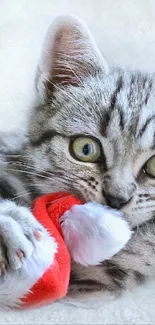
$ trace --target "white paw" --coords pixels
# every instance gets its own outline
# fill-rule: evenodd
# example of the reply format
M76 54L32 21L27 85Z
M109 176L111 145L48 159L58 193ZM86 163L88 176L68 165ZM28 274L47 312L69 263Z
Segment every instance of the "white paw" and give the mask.
M108 207L99 204L90 202L83 205L77 205L73 206L71 210L66 212L60 219L62 229L64 237L65 242L74 261L83 265L95 265L99 264L103 261L110 258L121 250L125 245L131 237L133 231L130 231L128 223L123 219L123 215L120 211L114 210Z
M24 259L30 257L33 252L37 242L41 240L44 235L45 230L35 218L32 214L28 208L19 206L15 203L10 201L5 200L0 202L0 231L1 243L0 241L1 249L1 258L3 262L7 260L9 266L13 269L17 269L21 267L23 263Z

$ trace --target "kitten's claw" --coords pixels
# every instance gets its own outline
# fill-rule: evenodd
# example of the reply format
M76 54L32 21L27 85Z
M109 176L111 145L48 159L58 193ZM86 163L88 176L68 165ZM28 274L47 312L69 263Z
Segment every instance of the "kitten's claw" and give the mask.
M43 235L43 234L40 230L36 230L34 233L34 238L35 236L36 240L40 241L42 239Z
M19 249L17 252L17 255L21 261L24 259L25 255L23 251Z

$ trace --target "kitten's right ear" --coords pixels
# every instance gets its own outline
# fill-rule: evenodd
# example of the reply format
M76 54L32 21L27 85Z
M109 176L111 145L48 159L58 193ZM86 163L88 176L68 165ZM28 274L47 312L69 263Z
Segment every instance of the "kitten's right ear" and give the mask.
M101 71L107 70L107 66L102 55L98 49L91 34L86 26L79 18L72 16L61 16L56 18L49 28L45 39L41 59L38 67L36 79L36 87L41 97L45 99L46 95L51 96L53 91L61 85L71 85L78 86L82 85L83 79L89 76L95 76Z

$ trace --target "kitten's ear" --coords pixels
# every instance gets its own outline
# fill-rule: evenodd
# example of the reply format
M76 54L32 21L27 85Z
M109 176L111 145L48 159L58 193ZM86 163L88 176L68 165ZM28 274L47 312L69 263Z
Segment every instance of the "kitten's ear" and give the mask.
M90 75L96 75L101 70L107 69L105 61L97 47L91 34L85 24L79 19L73 16L61 16L56 18L50 27L47 33L44 44L41 58L37 73L36 82L37 89L47 93L54 91L59 84L69 84L79 86L83 79L84 78Z

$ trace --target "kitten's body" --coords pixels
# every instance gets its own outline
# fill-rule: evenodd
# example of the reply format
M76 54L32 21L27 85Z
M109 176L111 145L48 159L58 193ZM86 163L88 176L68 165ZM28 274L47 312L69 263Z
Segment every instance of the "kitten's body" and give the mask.
M2 200L0 206L3 211L4 199L14 199L18 205L23 205L31 206L32 200L39 195L60 190L71 191L86 201L96 201L116 208L120 208L126 213L126 217L134 231L134 235L127 246L110 261L105 261L102 265L85 267L73 263L70 291L75 292L88 292L102 291L112 293L118 293L122 290L131 289L136 283L142 283L155 275L155 261L154 257L155 237L154 215L155 207L155 181L144 173L142 169L148 159L155 154L155 139L154 135L155 113L154 103L155 91L154 75L149 75L115 69L108 71L103 60L86 28L79 21L69 18L58 22L54 32L49 33L52 40L52 46L47 42L48 51L43 56L36 80L36 85L40 96L35 106L30 120L28 142L21 151L13 155L2 154L0 166L1 173L0 184ZM103 154L100 163L88 163L77 161L70 153L70 141L78 135L84 135L93 137L101 143ZM40 226L35 222L27 222L26 229L21 212L21 218L17 220L14 213L11 217L20 225L22 232L17 231L17 237L22 239L23 231L27 235ZM0 215L0 226L3 213L5 216L11 214L8 206ZM8 249L9 233L9 226L6 239L2 232L3 240ZM45 66L52 60L52 72ZM2 259L5 265L5 258L2 244ZM49 60L48 53L54 49ZM15 259L13 266L19 266L17 262ZM15 247L11 251L15 256Z

